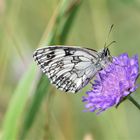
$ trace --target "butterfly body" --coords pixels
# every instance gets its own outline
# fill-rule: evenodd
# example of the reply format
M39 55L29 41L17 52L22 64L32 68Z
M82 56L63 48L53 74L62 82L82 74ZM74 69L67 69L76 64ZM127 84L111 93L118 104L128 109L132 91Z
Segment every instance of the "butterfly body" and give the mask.
M38 64L43 72L47 75L51 82L53 84L59 89L63 90L67 92L72 92L74 93L78 91L88 84L90 80L94 77L97 72L104 68L111 62L111 58L109 50L105 47L102 51L98 52L95 50L90 49L71 46L47 46L46 48L42 48L38 49L35 51L33 56L35 60Z

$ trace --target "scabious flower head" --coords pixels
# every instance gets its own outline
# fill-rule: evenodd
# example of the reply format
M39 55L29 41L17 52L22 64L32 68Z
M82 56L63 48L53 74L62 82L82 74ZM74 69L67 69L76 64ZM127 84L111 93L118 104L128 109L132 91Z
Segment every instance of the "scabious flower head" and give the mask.
M94 83L92 86L93 89L91 91L87 91L86 93L87 95L83 97L83 102L86 102L86 106L85 104L86 110L87 110L91 112L97 111L97 115L98 114L103 111L104 111L110 107L115 105L119 104L122 99L127 96L132 92L134 92L137 88L138 86L135 84L139 74L139 67L138 60L138 56L136 55L131 58L128 57L128 54L124 53L117 57L113 57L112 63L108 65L105 69L101 70L96 76Z

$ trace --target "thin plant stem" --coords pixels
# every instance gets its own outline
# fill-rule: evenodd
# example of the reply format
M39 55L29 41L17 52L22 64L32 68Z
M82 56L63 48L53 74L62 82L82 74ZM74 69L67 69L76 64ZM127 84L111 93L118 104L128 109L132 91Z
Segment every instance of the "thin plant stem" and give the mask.
M140 105L132 96L128 96L127 99L129 99L140 111Z

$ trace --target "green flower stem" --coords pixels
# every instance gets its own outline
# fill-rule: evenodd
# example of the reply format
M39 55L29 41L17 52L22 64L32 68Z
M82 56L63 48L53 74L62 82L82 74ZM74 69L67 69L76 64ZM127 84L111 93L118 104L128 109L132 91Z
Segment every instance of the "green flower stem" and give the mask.
M129 99L140 111L140 105L132 96L128 96L127 99Z

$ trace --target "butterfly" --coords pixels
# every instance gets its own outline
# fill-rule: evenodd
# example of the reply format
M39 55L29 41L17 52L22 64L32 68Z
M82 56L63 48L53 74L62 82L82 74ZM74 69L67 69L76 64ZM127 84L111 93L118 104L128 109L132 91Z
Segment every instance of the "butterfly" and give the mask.
M44 48L40 48L35 51L33 55L33 57L42 70L48 77L51 83L55 85L57 88L66 92L70 92L75 93L77 92L87 85L90 81L98 72L106 67L112 60L108 47L104 47L104 49L103 50L98 52L98 51L91 49L87 48L83 48L75 46L47 46Z

